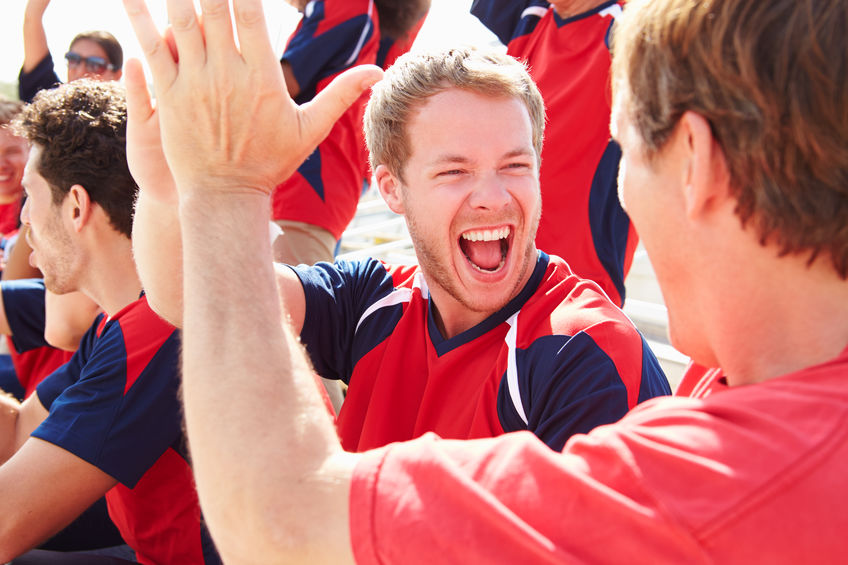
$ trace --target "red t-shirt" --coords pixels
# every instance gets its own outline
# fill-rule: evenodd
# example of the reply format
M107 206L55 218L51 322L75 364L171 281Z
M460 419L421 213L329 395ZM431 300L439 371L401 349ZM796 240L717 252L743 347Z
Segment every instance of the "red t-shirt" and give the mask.
M730 387L714 381L707 398L661 397L642 403L618 422L571 438L561 454L552 451L524 431L488 440L458 442L429 436L367 453L355 469L350 496L350 524L353 549L358 563L430 564L437 562L496 563L842 563L846 554L848 467L848 348L833 360L755 385Z

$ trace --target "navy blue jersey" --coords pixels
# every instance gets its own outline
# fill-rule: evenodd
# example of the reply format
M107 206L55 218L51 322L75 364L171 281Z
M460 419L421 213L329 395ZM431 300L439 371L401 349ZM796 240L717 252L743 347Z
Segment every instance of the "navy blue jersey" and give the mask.
M48 345L44 338L45 322L45 288L43 279L19 279L0 281L0 294L2 298L7 321L11 331L11 339L17 352L21 352Z
M533 274L523 290L504 307L476 326L447 340L436 327L425 279L415 266L389 266L375 260L296 267L306 296L306 314L301 337L320 376L348 382L349 389L337 422L344 449L359 451L413 438L431 430L446 438L489 437L516 430L531 430L554 449L560 449L569 436L616 420L643 399L671 393L664 374L641 334L595 283L576 277L561 259L540 253Z
M39 91L52 88L62 83L55 71L52 56L49 52L43 59L39 62L37 66L27 73L25 73L22 68L19 74L18 92L20 100L27 103L31 102L32 100Z
M212 546L201 522L199 505L186 455L179 398L179 332L154 314L143 297L110 318L99 315L69 362L49 376L37 388L38 398L50 413L32 435L69 451L115 478L119 483L106 494L110 516L142 563L218 563L218 556L203 550Z

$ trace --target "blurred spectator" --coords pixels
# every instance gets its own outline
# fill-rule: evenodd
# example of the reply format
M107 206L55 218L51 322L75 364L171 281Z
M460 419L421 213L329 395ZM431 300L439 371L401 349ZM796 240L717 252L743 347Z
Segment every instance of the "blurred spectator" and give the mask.
M9 128L9 124L20 111L23 106L21 102L8 100L0 94L0 246L5 250L8 240L18 231L21 202L23 195L21 183L29 149L29 143L23 138L18 136ZM0 264L5 264L5 259L1 259Z
M61 81L55 72L53 59L49 50L42 18L51 0L28 0L24 14L23 34L24 40L24 62L19 75L19 98L25 102L30 102L39 90L55 87ZM120 44L113 35L105 31L89 31L78 34L72 41L65 57L68 67L68 82L84 77L100 80L119 80L122 74L123 52Z
M291 177L277 187L273 197L273 217L283 230L274 247L276 260L290 264L313 264L318 261L333 261L339 238L354 216L360 196L367 187L369 175L367 155L362 134L362 114L368 94L363 94L336 123L330 133ZM410 47L429 8L430 0L315 0L290 3L303 13L302 20L289 40L281 61L289 94L300 104L308 102L342 71L359 64L376 64L381 47L388 63Z

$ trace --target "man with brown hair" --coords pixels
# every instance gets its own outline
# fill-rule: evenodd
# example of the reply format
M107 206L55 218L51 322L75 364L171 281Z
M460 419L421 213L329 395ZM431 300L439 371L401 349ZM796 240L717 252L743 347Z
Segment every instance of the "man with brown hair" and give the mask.
M24 14L23 30L24 46L24 61L19 75L18 96L22 101L31 102L36 93L43 89L51 88L61 82L54 69L54 61L49 50L43 22L43 16L51 0L28 0ZM68 82L85 77L100 80L119 80L122 74L123 52L121 45L113 35L106 31L96 30L81 33L75 36L65 57L68 67Z
M526 432L480 441L448 441L429 436L362 454L344 453L313 391L305 355L287 325L278 323L288 305L279 303L262 217L268 186L281 167L294 168L346 106L380 74L363 70L342 76L317 103L301 109L284 99L265 109L280 127L274 131L229 129L209 140L187 116L201 84L244 89L222 115L235 116L262 90L262 69L274 68L258 0L234 2L242 56L236 56L225 0L204 2L205 45L190 2L170 1L183 26L177 35L181 58L176 64L138 0L124 0L155 75L164 148L179 190L185 262L185 340L183 378L187 425L200 496L213 533L228 563L271 561L390 563L478 562L833 563L844 561L848 487L848 192L847 114L848 8L843 0L779 0L761 4L742 0L642 0L627 4L614 40L614 135L622 144L621 197L651 257L668 304L673 343L701 364L721 366L728 377L696 398L664 397L644 403L618 422L572 438L558 455ZM289 133L273 160L261 151L282 128ZM235 226L248 226L249 248L225 237ZM214 64L205 70L192 65L207 45ZM243 347L217 350L222 329ZM139 69L130 86L138 96L143 87Z
M6 562L31 549L68 524L105 493L110 516L128 545L113 551L144 563L215 563L220 562L202 523L183 438L177 379L179 332L154 314L147 304L133 261L130 236L137 188L128 170L126 155L126 106L123 88L116 83L83 79L41 92L14 123L33 146L22 181L28 197L21 216L33 251L29 260L43 272L45 287L58 295L80 290L102 308L71 360L44 379L22 404L0 394L0 562Z

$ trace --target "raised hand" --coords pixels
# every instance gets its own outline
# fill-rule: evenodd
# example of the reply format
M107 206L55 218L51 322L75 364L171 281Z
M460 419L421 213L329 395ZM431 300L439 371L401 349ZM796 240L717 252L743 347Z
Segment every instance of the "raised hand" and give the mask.
M173 33L174 52L156 28L143 0L124 0L124 4L153 75L164 152L180 192L207 191L238 192L248 190L269 194L273 187L292 173L329 131L335 121L361 93L381 76L377 67L358 67L343 75L309 104L299 108L288 96L280 65L271 47L260 0L234 0L232 16L227 0L201 0L202 15L198 16L191 0L168 0L168 11ZM234 36L231 17L235 20L238 47Z
M129 60L126 65L125 80L127 91L128 122L127 127L127 158L130 171L143 194L163 203L177 205L177 194L174 180L163 153L160 133L158 111L153 107L140 63L136 60Z

